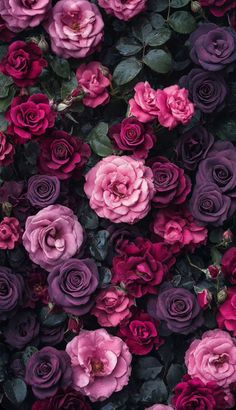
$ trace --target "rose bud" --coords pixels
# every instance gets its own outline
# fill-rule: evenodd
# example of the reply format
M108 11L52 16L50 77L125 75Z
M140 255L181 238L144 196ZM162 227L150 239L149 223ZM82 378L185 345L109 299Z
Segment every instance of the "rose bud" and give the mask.
M224 302L226 300L227 296L227 289L225 286L225 288L220 290L217 295L217 300L219 304L220 302L220 304Z
M224 245L226 245L230 244L233 240L234 235L233 234L231 230L230 229L226 230L223 234L223 241Z
M210 279L217 279L217 278L221 272L220 266L218 265L211 265L207 268L206 272L206 276Z
M200 306L203 310L207 309L209 307L212 300L212 296L211 292L207 289L200 290L202 291L197 292L197 299Z

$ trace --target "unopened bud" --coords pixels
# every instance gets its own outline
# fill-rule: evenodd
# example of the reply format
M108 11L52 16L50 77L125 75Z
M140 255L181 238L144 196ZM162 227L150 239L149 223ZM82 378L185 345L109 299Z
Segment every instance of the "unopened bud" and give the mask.
M231 230L230 229L226 230L223 234L223 241L225 245L226 245L230 244L233 240L234 235L233 234Z
M227 298L227 289L225 288L223 289L222 289L218 292L217 297L218 304L219 303L224 303L224 302Z
M57 111L60 112L64 111L70 107L72 102L67 101L65 102L59 103L57 107Z
M11 214L12 210L12 204L9 202L3 202L2 205L2 210L3 214L7 216L8 218Z
M202 8L200 3L197 1L192 1L191 4L191 10L193 13L197 13L200 12Z
M49 46L44 36L42 35L38 37L31 37L27 38L27 41L30 41L36 43L40 49L44 52L47 52L49 48Z
M211 265L207 268L206 273L207 278L212 279L217 279L217 278L219 275L221 271L220 266L218 265Z

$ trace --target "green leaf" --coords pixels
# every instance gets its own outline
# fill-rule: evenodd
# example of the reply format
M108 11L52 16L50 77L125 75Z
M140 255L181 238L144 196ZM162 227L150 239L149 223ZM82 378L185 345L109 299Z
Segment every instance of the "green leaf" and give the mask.
M135 376L139 379L144 380L150 380L150 379L154 380L161 372L163 368L162 364L160 362L157 358L149 356L147 357L143 357L137 360L137 363L134 369Z
M0 131L4 132L5 131L6 131L8 126L8 122L5 117L5 114L1 113L0 114Z
M213 135L217 136L222 140L236 141L236 120L235 116L230 117L226 116L222 117L221 115L218 122L217 120L213 125L212 129Z
M218 249L213 247L211 249L211 257L213 264L218 265L222 264L221 263L222 255Z
M168 394L167 388L162 379L158 378L154 380L150 380L143 383L140 389L140 391L142 402L148 402L146 403L153 402L151 403L163 402L167 400Z
M134 35L136 39L138 39L141 43L145 44L146 43L146 39L148 36L153 30L153 28L148 19L144 18L139 18L136 22L132 28L133 35Z
M170 390L172 390L181 380L183 376L186 372L182 365L178 364L173 364L173 362L168 370L168 372L166 378L169 389Z
M25 400L27 393L27 387L25 383L22 379L17 378L13 378L15 379L8 380L4 383L3 388L6 395L10 402L14 404L15 405L17 405L21 403Z
M168 8L169 2L168 0L150 0L149 5L149 9L152 11L160 12Z
M15 95L16 90L14 86L12 86L9 88L9 92L6 98L4 98L0 99L0 112L5 112L7 110L11 103Z
M184 7L191 1L189 0L171 0L170 6L172 7L170 8L174 8L176 9Z
M62 325L65 321L67 319L67 315L64 313L52 313L48 307L43 307L40 312L40 321L42 324L44 326L52 328L58 326Z
M127 59L120 62L116 67L113 74L113 79L115 83L119 86L121 86L128 83L134 79L140 72L142 68L142 63L138 61L135 57L131 57Z
M55 74L64 79L69 79L70 77L70 66L67 60L54 56L50 58L50 65Z
M89 247L91 255L97 260L100 261L104 261L107 255L108 249L108 239L110 235L108 231L104 230L101 230L96 233L92 239L90 247Z
M165 20L162 15L157 13L153 13L150 17L150 21L152 25L155 29L159 29L161 27L165 24Z
M78 82L76 76L74 72L71 72L71 76L70 80L64 81L63 80L61 91L61 96L62 100L63 100L71 94L78 86Z
M170 70L171 72L172 63L172 59L170 55L170 54L163 50L159 49L155 50L153 50L149 51L143 59L143 62L150 68L154 71L158 73L164 74L169 72Z
M7 45L3 45L1 46L0 47L0 60L2 60L2 58L6 55L8 50L8 46Z
M157 30L154 31L148 36L147 41L148 45L155 47L160 46L166 43L171 37L171 30L167 27L162 27Z
M8 96L9 91L9 87L13 82L12 78L4 75L4 74L0 72L0 98L4 98Z
M88 137L88 142L90 145L92 149L98 156L105 157L112 154L113 150L111 142L108 136L107 137L108 129L108 124L104 123L105 122L100 122L90 133Z
M181 34L186 34L190 33L195 30L197 26L194 18L189 12L185 11L176 11L169 17L168 22L171 28L175 31Z
M27 346L24 352L22 357L24 365L26 366L29 360L32 356L32 355L38 351L38 349L34 346Z
M124 56L131 56L136 54L142 49L142 45L134 38L126 37L121 37L117 43L116 47L119 52Z

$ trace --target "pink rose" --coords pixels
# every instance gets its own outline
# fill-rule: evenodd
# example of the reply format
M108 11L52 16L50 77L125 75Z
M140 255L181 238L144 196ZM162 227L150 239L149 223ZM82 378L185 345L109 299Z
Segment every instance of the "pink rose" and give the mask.
M219 328L229 330L227 331L232 332L233 336L236 336L236 287L232 287L227 290L227 298L224 303L220 305L219 310L217 316L217 321Z
M121 20L127 21L131 19L135 16L145 10L147 0L130 0L126 1L122 0L98 0L98 2L99 6L105 9L108 15L109 14L113 15L116 17Z
M3 132L0 131L0 167L4 167L10 165L13 161L13 157L15 153L15 149L13 145L9 142L6 136Z
M156 404L152 406L145 409L146 410L174 410L174 408L172 406L160 404Z
M100 326L109 327L113 327L117 326L123 322L131 317L130 307L134 305L134 300L132 297L128 296L126 292L120 288L113 286L108 287L110 288L102 289L98 295L95 300L95 306L91 312L91 313L97 317L98 322Z
M132 357L126 344L120 338L112 336L104 329L99 329L94 331L81 331L79 335L74 337L72 341L67 344L66 351L71 359L73 378L73 388L76 390L89 397L91 401L101 401L111 396L112 393L120 391L128 383L131 371L131 364Z
M53 8L51 16L45 25L45 27L51 39L51 45L52 49L56 54L65 58L83 58L93 53L99 46L103 38L103 32L104 24L100 13L96 5L87 0L59 0Z
M108 103L110 99L110 96L107 89L111 84L111 77L107 68L103 66L100 62L93 61L88 64L83 64L77 69L76 76L79 84L86 95L83 99L83 104L89 107L95 108L100 105L104 105Z
M227 332L217 329L205 332L202 337L202 339L197 339L192 342L185 356L185 363L188 370L188 374L192 377L197 377L205 383L212 381L215 381L217 384L226 388L232 383L236 382L236 340L230 336Z
M159 110L158 115L158 119L160 124L165 127L169 128L171 130L179 124L186 124L190 121L193 116L195 111L193 103L189 101L188 96L188 90L184 89L185 88L180 89L179 85L174 85L161 90L161 89L157 90L156 95L156 103Z
M209 306L212 300L212 296L211 292L207 289L202 289L204 290L200 290L197 294L197 299L200 306L203 310L207 309Z
M3 250L10 249L14 249L16 245L19 241L21 234L21 230L19 221L14 217L6 217L1 221L0 226L0 249L5 249Z
M157 92L152 88L148 82L140 82L134 87L135 93L134 98L129 101L130 109L131 114L137 118L141 122L145 123L153 120L158 117L159 111L157 104Z
M109 156L97 163L85 176L86 180L84 187L85 192L90 201L90 206L100 217L108 219L116 223L124 222L131 224L135 223L146 216L150 209L150 202L154 194L153 175L151 169L145 166L141 160L135 160L128 156Z
M32 28L37 26L43 21L51 7L51 0L36 0L32 1L18 0L0 0L0 4L1 16L6 23L8 29L14 32L19 32L23 30L28 28Z
M78 221L77 217L73 213L71 209L61 205L51 205L41 210L35 215L28 217L26 221L25 231L23 235L23 244L28 253L31 260L45 269L49 271L52 267L74 256L81 246L83 241L83 232L82 227Z

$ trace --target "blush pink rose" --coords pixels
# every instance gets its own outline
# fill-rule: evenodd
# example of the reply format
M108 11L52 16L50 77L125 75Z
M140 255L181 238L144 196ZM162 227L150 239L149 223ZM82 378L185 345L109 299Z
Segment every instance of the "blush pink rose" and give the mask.
M51 205L41 210L35 215L28 217L26 221L25 230L23 237L23 244L28 253L31 260L46 270L51 270L52 268L75 255L77 251L79 251L83 241L83 230L81 225L78 221L77 217L73 214L72 210L64 206L56 204L57 205Z
M145 409L146 410L174 410L174 408L172 406L160 404L156 404L152 406Z
M157 90L156 95L156 100L158 109L158 119L160 124L165 127L171 129L175 128L179 124L186 124L190 121L193 116L195 111L193 103L189 101L188 94L188 90L181 88L177 85L173 85L166 88L162 90L161 89Z
M114 286L110 286L110 287L100 291L98 295L95 300L95 306L91 312L91 313L97 317L98 322L101 326L108 327L113 327L117 326L123 322L131 317L131 313L130 309L134 304L134 298L130 297L125 291L120 288Z
M44 26L51 39L51 46L53 51L58 55L65 58L83 58L93 53L98 47L103 39L103 32L104 24L98 7L87 0L59 0L53 8L51 16Z
M232 383L236 383L236 340L230 336L230 334L224 331L215 328L214 330L205 332L202 337L202 339L197 339L192 342L185 356L185 363L188 370L188 374L192 377L197 377L205 383L212 381L215 381L217 384L226 388Z
M83 105L90 107L95 108L100 105L104 105L108 103L110 99L109 93L107 89L111 84L111 77L107 68L103 66L100 62L93 61L88 64L82 64L77 70L76 75L78 82L85 94L85 96L83 99Z
M19 32L23 30L28 28L32 28L38 26L44 19L49 11L51 7L51 0L36 0L32 1L18 0L0 0L0 4L1 16L6 23L7 28L14 32Z
M89 397L91 401L101 401L111 396L112 393L120 391L128 383L131 372L131 363L132 357L126 344L119 338L111 335L104 329L99 329L94 331L81 331L79 335L74 337L72 341L67 344L66 351L71 359L73 377L73 388L76 390Z
M90 206L100 217L108 219L116 223L124 222L131 224L135 223L146 216L150 209L150 202L154 194L153 174L150 168L145 166L141 160L135 160L128 156L109 156L96 164L85 176L86 180L84 187L85 192L90 201Z
M138 14L145 10L147 0L126 0L128 1L120 0L98 0L98 2L99 6L105 9L108 15L109 14L113 15L116 17L121 20L127 21L131 19Z
M152 88L148 82L140 82L134 87L135 93L134 98L129 101L130 109L131 114L135 117L141 122L145 123L153 120L157 118L159 114L159 109L157 105L157 92Z

